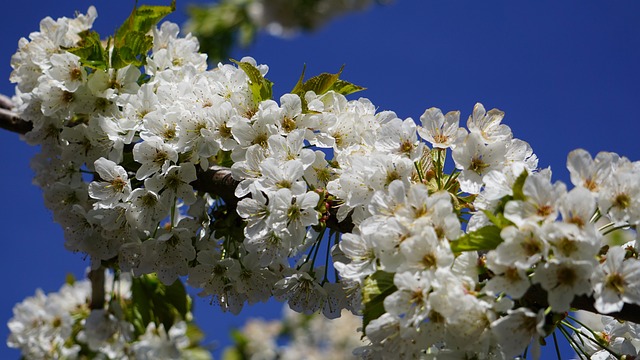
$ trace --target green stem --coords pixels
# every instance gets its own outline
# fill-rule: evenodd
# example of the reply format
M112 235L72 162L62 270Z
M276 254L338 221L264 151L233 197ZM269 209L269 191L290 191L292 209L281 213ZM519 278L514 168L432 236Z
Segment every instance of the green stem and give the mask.
M324 277L321 283L321 285L328 281L328 276L329 261L329 257L331 250L331 239L332 235L336 236L334 231L330 231L330 233L327 240L327 246L325 258L325 266Z
M602 215L599 208L597 208L592 216L590 220L591 223L595 223L600 219Z
M322 238L326 230L326 228L324 228L318 235L318 236L312 245L309 251L307 256L302 264L297 267L298 270L308 262L311 257L314 250L317 254L317 249ZM314 257L311 266L312 269L315 261L315 255Z
M422 172L418 163L418 161L415 161L414 164L414 166L418 175L420 182L424 182L423 177L423 176Z
M601 232L615 225L614 224L612 221L611 223L609 223L600 227L600 228L597 230Z
M599 342L595 339L587 336L587 339L603 349L607 351L615 357L619 359L621 356L612 350L610 347L606 346ZM575 332L573 333L581 334L580 330L576 328L569 323L564 321L563 325ZM589 328L589 331L593 332Z
M441 149L436 149L436 172L435 176L439 191L440 190L442 189L442 175L444 171L443 168L441 161L442 157L442 153Z
M562 359L559 347L558 342L556 335L556 332L553 332L552 336L553 336L555 350L557 355L557 359L560 360Z
M574 317L570 315L568 315L567 318L576 323L580 325L586 329L594 335L594 337L597 336L597 333L595 332L585 324Z
M172 229L176 224L175 223L175 214L177 199L177 193L173 198L173 204L171 210L171 218L170 223Z
M445 182L444 188L447 189L450 185L453 180L457 179L457 178L459 175L461 173L454 170L455 171L451 174L449 176L446 183Z
M313 272L317 255L319 251L321 241L324 234L324 229L323 232L316 238L316 242L317 246L316 245L315 251L313 255L311 264L310 269L311 272Z
M603 236L607 235L618 230L624 229L627 228L635 228L635 226L627 223L627 224L622 225L611 228L610 228L602 233Z
M589 356L583 348L572 338L568 332L561 323L558 327L558 328L569 343L572 348L573 348L577 355L582 356L589 360ZM580 339L582 342L582 336L580 333L576 333L577 335Z
M338 245L340 241L341 233L337 231L334 237L334 245L338 246ZM336 284L339 280L339 274L336 268L334 266L334 273Z

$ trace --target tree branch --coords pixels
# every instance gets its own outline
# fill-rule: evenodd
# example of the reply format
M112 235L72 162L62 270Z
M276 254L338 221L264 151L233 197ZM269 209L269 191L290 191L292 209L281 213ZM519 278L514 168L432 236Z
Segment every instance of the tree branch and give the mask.
M594 305L595 301L594 296L579 295L581 296L575 296L571 304L571 307L578 310L582 310L597 314L613 317L619 320L627 321L640 324L640 306L633 304L625 304L621 311L607 314L602 314L597 311ZM546 309L549 305L547 292L538 284L533 284L527 291L523 297L519 300L522 305L535 309Z
M235 208L239 199L234 196L235 189L239 182L232 177L230 168L214 165L207 170L198 172L198 179L191 183L195 190L204 192L221 197L230 208ZM23 135L32 130L32 124L18 117L13 110L13 102L7 97L0 94L0 128ZM633 304L625 304L622 311L605 315L611 316L617 319L640 324L640 306ZM330 216L326 223L329 228L342 233L349 232L354 228L350 216L342 222L338 221L336 215L337 209L333 207L330 211ZM530 302L546 307L547 301L547 293L538 286L532 286L524 297ZM594 306L595 299L591 296L576 296L571 304L575 309L583 310L598 314ZM98 288L102 280L102 297L104 300L104 279L100 280L100 273L104 278L104 269L90 272L90 278L95 277L92 281ZM101 308L104 304L92 304L92 308ZM97 298L101 295L94 294Z
M88 277L91 283L92 293L90 307L90 309L95 310L103 309L105 304L105 269L101 266L97 269L89 271Z
M235 208L239 199L235 197L235 189L239 183L239 182L232 177L230 169L222 166L214 165L209 167L207 171L199 171L197 175L197 179L193 182L191 184L195 190L204 192L221 197L226 204L230 207Z
M30 131L33 127L32 123L26 121L22 119L13 111L14 105L11 99L4 95L0 94L0 128L23 135Z
M607 314L603 314L617 319L632 322L640 325L640 306L633 304L624 304L623 308L620 312L616 312ZM576 296L571 304L574 308L598 314L600 313L595 309L594 305L595 301L593 297L589 296L582 295L580 296Z
M11 110L14 106L13 102L12 101L8 96L1 94L0 95L0 108Z

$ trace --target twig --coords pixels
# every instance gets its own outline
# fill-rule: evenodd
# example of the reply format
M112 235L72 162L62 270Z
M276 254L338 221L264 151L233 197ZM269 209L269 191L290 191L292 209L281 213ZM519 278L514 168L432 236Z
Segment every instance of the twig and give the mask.
M89 271L88 277L91 282L92 294L90 306L90 309L94 310L103 309L105 304L105 270L102 266L97 269Z
M7 99L4 95L0 100L0 128L23 135L30 131L33 127L32 123L24 120L17 116L18 115L9 108L10 103L6 103Z

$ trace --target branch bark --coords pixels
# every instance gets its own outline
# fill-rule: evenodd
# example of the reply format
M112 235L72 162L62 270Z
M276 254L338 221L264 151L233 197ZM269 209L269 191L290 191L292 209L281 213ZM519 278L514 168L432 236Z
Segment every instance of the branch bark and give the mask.
M103 309L105 305L105 270L102 266L97 269L89 271L88 277L91 283L92 293L91 301L90 305L90 309L95 310Z
M531 286L525 294L520 300L523 305L533 308L540 309L544 309L548 307L547 292L538 284L536 284ZM635 304L625 304L621 311L602 315L610 316L620 320L629 321L640 325L640 306ZM580 295L575 297L571 303L571 307L580 310L582 310L597 314L600 314L594 306L595 300L593 296Z
M31 122L28 122L22 119L13 111L14 105L10 98L4 95L0 94L0 128L23 135L30 131L33 127Z
M235 189L239 182L232 177L229 168L213 165L208 170L199 172L197 180L191 183L195 190L204 192L221 197L229 207L236 207L238 200L234 195ZM0 128L23 135L32 130L32 124L20 118L13 110L13 102L7 97L0 94ZM633 304L626 304L620 312L609 314L603 314L622 320L640 324L640 306ZM336 209L333 208L327 221L327 227L342 233L349 232L354 228L350 217L341 222L336 219ZM576 309L588 311L594 313L598 313L594 306L595 300L592 296L576 296L571 304ZM524 297L541 306L548 304L545 291L539 287L533 286ZM97 278L91 282L99 287L101 282L104 289L104 280L100 278L99 270L89 276ZM92 304L92 308L100 308L105 304ZM93 292L100 292L96 287ZM104 277L104 270L100 272ZM104 298L104 290L101 298Z
M228 206L235 208L239 199L235 197L235 189L239 183L239 182L232 177L230 169L222 166L214 165L207 170L198 172L198 178L193 182L191 184L196 191L201 191L221 197Z

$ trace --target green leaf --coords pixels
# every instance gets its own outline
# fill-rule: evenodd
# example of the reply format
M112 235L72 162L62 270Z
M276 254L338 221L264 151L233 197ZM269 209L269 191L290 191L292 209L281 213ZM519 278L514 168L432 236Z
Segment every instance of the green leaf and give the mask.
M525 169L518 177L514 183L513 188L513 199L515 200L519 200L523 201L526 200L526 196L523 192L523 188L526 180L528 176L528 173Z
M183 286L181 280L177 279L172 285L168 286L157 280L154 274L146 276L153 276L156 281L154 282L150 282L150 291L153 291L151 298L153 310L153 315L157 323L162 323L166 330L170 329L177 320L184 319L187 311L186 306L187 296ZM182 312L179 308L183 308Z
M366 336L366 328L369 323L385 313L384 305L383 303L385 298L397 290L397 289L393 282L394 274L382 271L376 271L375 273L370 275L365 279L363 289L363 303L364 307L363 318L363 332Z
M74 285L76 281L75 276L71 273L67 273L65 279L65 283L69 285Z
M499 228L502 229L513 224L511 221L505 218L503 213L503 209L494 214L493 212L486 210L482 210L482 211L493 224ZM510 196L505 197L505 198L509 197L510 199Z
M173 0L171 6L154 6L144 5L135 7L130 15L116 32L115 37L113 51L111 57L111 67L118 69L131 64L138 67L145 64L147 54L151 49L153 45L153 40L151 36L146 35L161 19L175 10L175 0Z
M249 341L245 335L240 331L236 329L233 329L230 334L230 335L234 342L239 348L243 348L247 346L249 343Z
M131 64L137 67L144 65L146 61L146 55L151 49L153 45L153 38L141 32L129 32L125 34L125 39L121 46L114 47L111 59L111 66L116 69L119 69Z
M302 95L303 98L305 92L303 88L304 86L304 77L306 70L306 64L304 64L303 67L302 72L298 80L298 81L292 90L291 93L301 95Z
M232 49L238 41L241 46L249 45L253 40L258 30L257 26L251 19L247 11L246 0L226 0L224 1L218 1L213 4L200 4L202 5L189 4L187 11L189 18L189 24L185 30L191 33L198 38L201 52L208 54L208 60L214 64L228 59Z
M142 276L137 278L135 276L132 280L131 288L132 292L132 317L131 321L136 331L137 335L143 334L146 330L147 325L152 321L152 305L150 295L148 289L146 276Z
M364 88L350 83L339 78L344 68L344 64L340 69L338 73L333 74L329 73L322 73L309 79L304 82L305 67L297 83L290 93L297 94L302 97L309 91L314 91L318 96L329 91L334 91L341 94L346 95L366 89Z
M331 89L333 85L337 82L342 71L344 66L343 66L338 73L334 74L326 73L322 73L318 75L311 78L303 83L300 88L293 88L292 93L300 94L304 95L308 91L314 91L318 95L324 94Z
M188 301L188 296L185 290L185 288L181 280L177 279L173 284L165 288L164 293L165 297L164 301L171 305L175 309L182 319L186 319L186 315L190 310L190 305Z
M247 62L239 62L233 59L230 60L237 65L241 69L246 73L249 78L249 86L252 93L253 100L256 105L262 101L272 99L272 88L273 84L270 80L265 79L257 68L251 64Z
M205 335L201 329L193 323L189 322L187 325L186 335L190 340L192 344L194 344L198 343L204 339Z
M233 329L230 334L231 337L234 343L234 346L225 349L222 358L224 360L241 360L248 359L247 352L247 347L249 343L249 339L240 331L236 329Z
M76 47L66 49L67 51L80 57L80 60L83 65L89 67L96 69L107 69L108 65L108 57L107 52L103 46L98 33L94 31L85 31L80 34L81 39Z
M472 232L466 234L462 236L457 240L450 242L451 250L456 253L468 251L489 250L495 249L503 240L500 236L501 228L494 225L489 225Z
M222 360L242 360L246 359L246 358L239 349L232 347L230 347L225 349L222 355Z
M343 95L348 95L359 91L366 90L366 88L359 86L343 80L339 79L332 85L332 87L328 90L332 90Z
M175 11L175 5L176 1L172 0L171 6L158 6L144 5L135 7L130 15L120 27L117 31L115 36L117 42L116 46L125 41L127 33L132 32L140 32L145 34L149 31L162 19L167 15Z
M305 95L308 91L312 91L317 95L321 95L329 91L334 91L343 95L347 95L359 91L364 90L365 88L340 79L339 78L343 70L344 66L341 67L338 73L333 74L329 73L322 73L309 79L304 82L304 77L306 69L306 65L305 65L297 83L291 91L291 93L296 94L301 98L303 113L309 113L305 97Z
M212 360L213 358L210 352L203 348L197 347L199 348L191 348L184 350L184 358L192 360Z
M216 155L216 160L217 164L221 166L230 168L233 164L234 163L231 157L231 151L229 151L219 150L217 154Z
M133 310L131 316L135 329L138 334L144 333L148 324L154 322L159 325L160 323L164 325L167 332L177 320L186 319L186 315L190 310L190 302L183 285L179 279L175 281L172 285L166 286L159 280L155 274L149 274L132 279L132 294Z

